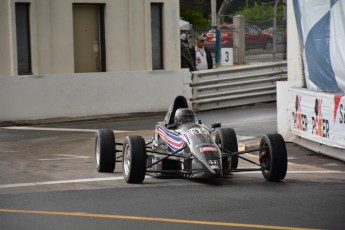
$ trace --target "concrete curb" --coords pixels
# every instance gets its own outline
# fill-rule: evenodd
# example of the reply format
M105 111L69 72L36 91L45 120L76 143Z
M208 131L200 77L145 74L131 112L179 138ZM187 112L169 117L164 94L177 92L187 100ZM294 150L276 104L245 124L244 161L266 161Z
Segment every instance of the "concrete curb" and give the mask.
M345 162L345 150L343 149L328 146L318 143L299 137L298 137L292 141L301 147L312 151L318 154L324 155ZM252 149L259 148L261 138L254 138L252 139L251 139L239 141L239 147L240 151L242 151Z
M239 151L243 151L252 149L259 148L260 146L260 142L261 138L255 138L251 139L243 140L238 141Z
M320 154L337 159L342 161L345 162L345 149L335 148L337 147L332 147L325 145L299 137L295 137L297 138L293 142L305 148Z

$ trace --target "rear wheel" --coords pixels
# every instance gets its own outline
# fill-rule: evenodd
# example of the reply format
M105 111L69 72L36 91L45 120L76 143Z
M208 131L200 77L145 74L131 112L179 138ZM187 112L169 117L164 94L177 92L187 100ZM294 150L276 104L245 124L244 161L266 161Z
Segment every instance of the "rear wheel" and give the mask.
M215 142L222 148L231 152L238 152L238 146L236 134L234 130L230 128L221 128L216 131L215 138ZM222 158L222 161L223 169L229 169L229 165L228 161L230 160L231 164L231 169L237 169L238 165L238 156L236 155L237 156L226 157Z
M287 154L285 142L283 138L280 134L270 134L263 136L260 142L260 148L264 148L260 151L259 156L260 164L262 168L262 173L265 179L269 181L280 181L284 179L286 175L287 169Z
M95 155L97 170L99 172L113 172L115 168L115 159L116 155L115 150L115 138L114 134L112 130L108 130L102 129L104 130L98 130L95 137Z
M146 171L146 158L147 160L146 149L145 140L140 136L126 136L123 146L123 172L124 178L127 183L142 183L145 177Z

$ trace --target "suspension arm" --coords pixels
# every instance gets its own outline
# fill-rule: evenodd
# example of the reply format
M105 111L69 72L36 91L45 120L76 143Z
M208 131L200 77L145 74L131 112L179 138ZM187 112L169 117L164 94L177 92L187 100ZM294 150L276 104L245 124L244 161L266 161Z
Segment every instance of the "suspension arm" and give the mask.
M164 157L161 159L157 161L146 167L147 168L151 167L168 158L172 156L175 156L175 154L185 149L186 148L188 147L184 147L170 154L164 153L166 154L162 154L162 155L166 155L168 156ZM178 157L184 158L186 157L180 156Z

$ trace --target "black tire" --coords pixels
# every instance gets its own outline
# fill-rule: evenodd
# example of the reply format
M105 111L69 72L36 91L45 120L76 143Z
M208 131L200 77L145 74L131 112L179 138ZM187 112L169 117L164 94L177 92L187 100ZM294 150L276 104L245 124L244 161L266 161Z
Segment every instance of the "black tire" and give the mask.
M123 162L122 160L123 166L123 172L124 178L127 183L142 183L145 177L146 171L146 160L147 160L145 140L140 136L127 136L123 144Z
M104 130L98 130L95 137L95 155L97 170L99 172L113 172L115 168L116 149L115 148L115 138L114 134L112 130L108 130L102 129Z
M222 148L229 151L234 152L238 152L238 146L236 134L234 130L230 128L221 128L216 130L215 139L216 144ZM235 156L231 156L231 169L237 169L238 165L238 157L237 155ZM223 169L229 169L228 166L228 157L224 157L222 160Z
M260 156L265 150L266 152L262 158L260 163L262 168L262 173L264 177L267 181L280 181L284 179L286 175L287 169L287 154L285 142L283 138L280 134L269 134L262 137L260 143L260 148L266 148L260 151Z

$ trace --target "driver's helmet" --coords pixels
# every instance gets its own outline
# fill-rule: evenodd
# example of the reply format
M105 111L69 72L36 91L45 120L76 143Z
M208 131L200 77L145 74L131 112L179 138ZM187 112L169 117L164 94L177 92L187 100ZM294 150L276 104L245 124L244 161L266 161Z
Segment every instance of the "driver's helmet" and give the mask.
M181 109L177 109L176 111L174 120L176 125L180 126L187 123L196 123L197 119L195 114L191 109L187 108L183 108Z

